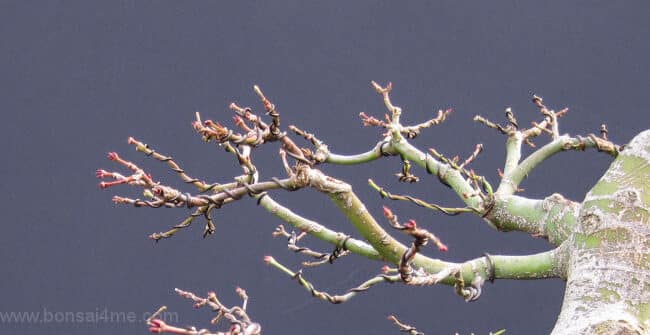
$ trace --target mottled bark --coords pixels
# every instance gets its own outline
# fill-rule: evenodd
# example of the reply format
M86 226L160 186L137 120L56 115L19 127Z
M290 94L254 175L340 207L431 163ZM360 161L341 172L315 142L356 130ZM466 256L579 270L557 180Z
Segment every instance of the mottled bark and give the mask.
M650 238L650 141L650 131L644 131L633 139L621 153L601 179L586 196L581 208L578 221L566 244L568 254L567 271L567 284L562 309L552 334L556 335L571 334L650 334Z

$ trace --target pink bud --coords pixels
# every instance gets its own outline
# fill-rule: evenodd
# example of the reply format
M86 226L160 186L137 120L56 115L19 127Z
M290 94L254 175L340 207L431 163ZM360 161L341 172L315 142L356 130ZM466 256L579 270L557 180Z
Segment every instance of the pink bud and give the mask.
M447 252L448 251L448 247L444 244L440 243L440 245L438 247L439 250L443 252Z
M264 257L264 261L266 264L270 264L270 263L275 261L273 257L268 255Z
M133 144L137 141L132 137L129 137L127 141L129 145L130 144Z
M115 152L109 152L107 158L108 156L108 159L113 161L118 159L119 157L117 153Z
M105 182L103 182L103 181L99 183L99 187L102 189L105 189L109 187L109 184Z
M393 217L393 213L392 212L388 207L384 206L383 207L383 213L385 217L389 218L389 219Z
M411 230L416 228L417 226L417 224L415 220L411 219L404 224L404 225L406 228Z
M386 274L390 272L390 267L388 265L384 265L381 269L382 273Z

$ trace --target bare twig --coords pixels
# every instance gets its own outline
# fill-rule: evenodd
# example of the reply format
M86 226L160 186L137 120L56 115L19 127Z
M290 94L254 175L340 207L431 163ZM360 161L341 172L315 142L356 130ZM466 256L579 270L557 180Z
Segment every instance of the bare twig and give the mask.
M163 155L157 152L148 145L141 142L130 136L127 143L134 145L137 151L142 152L146 155L152 157L157 160L168 164L172 171L176 172L184 182L196 186L201 192L212 191L210 190L218 191L227 188L231 188L237 184L233 183L222 185L218 183L208 184L190 176L174 161L172 157Z
M451 109L447 109L445 110L439 110L436 117L429 120L413 126L402 127L400 131L405 136L410 139L417 137L420 133L422 129L428 128L434 125L438 125L445 121L447 117L453 110Z
M411 335L425 335L424 333L419 331L414 327L403 323L399 320L394 315L390 315L386 318L391 321L398 327L401 332L407 333Z
M229 308L221 303L214 292L209 292L206 298L200 297L191 292L175 289L180 296L193 301L195 308L206 306L210 307L217 315L211 321L212 324L216 324L222 319L227 319L230 323L229 331L223 332L212 332L206 329L202 329L198 330L194 327L182 328L169 325L162 320L157 318L159 314L165 310L164 306L155 313L147 320L147 324L151 333L168 333L184 335L259 335L263 332L260 325L252 321L246 312L246 308L248 297L245 291L241 288L237 288L237 293L243 300L242 307L236 306Z
M420 199L407 195L398 195L385 191L385 189L379 186L371 179L369 179L368 182L371 187L380 193L380 196L394 200L409 201L419 206L433 210L442 212L447 215L454 216L463 213L477 213L477 210L469 207L455 208L443 207L436 204L426 202Z
M332 264L338 258L348 255L351 252L345 248L347 238L343 240L341 247L337 245L331 253L323 253L312 250L306 247L298 247L296 243L308 234L304 232L297 234L293 231L290 233L286 231L283 225L279 225L272 235L276 237L279 236L285 237L289 240L287 246L289 250L317 259L317 261L303 261L301 265L308 267L313 267L328 263Z
M266 256L264 259L266 263L280 270L294 279L315 297L322 300L335 304L343 303L354 297L359 293L367 290L377 284L385 282L392 283L400 281L400 277L398 275L390 276L382 274L374 277L368 280L356 287L351 289L346 293L342 295L332 295L326 292L316 290L313 284L306 280L302 275L302 271L294 272L278 262L272 256Z

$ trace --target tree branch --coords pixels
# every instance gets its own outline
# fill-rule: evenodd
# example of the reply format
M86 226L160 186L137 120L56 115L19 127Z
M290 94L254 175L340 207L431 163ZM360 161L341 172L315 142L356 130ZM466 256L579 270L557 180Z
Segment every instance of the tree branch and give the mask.
M295 213L289 209L283 206L276 201L269 195L264 196L256 195L260 206L272 214L296 228L333 245L337 246L342 245L345 249L354 253L368 258L377 260L381 259L381 255L370 245L360 240L352 238L347 238L347 235L334 231L316 222L303 217Z

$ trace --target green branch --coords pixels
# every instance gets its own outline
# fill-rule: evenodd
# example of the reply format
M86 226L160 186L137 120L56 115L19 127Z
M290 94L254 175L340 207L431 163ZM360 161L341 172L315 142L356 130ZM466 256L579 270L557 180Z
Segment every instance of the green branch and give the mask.
M535 168L545 160L559 152L569 150L583 150L587 148L594 148L607 153L615 157L618 155L618 148L610 142L596 137L592 135L586 138L578 137L571 137L564 135L555 139L534 152L525 159L514 168L509 169L507 164L502 181L496 193L509 194L514 194L520 184L530 173ZM507 146L509 156L511 155L510 151L521 150L514 147Z
M345 242L345 249L362 256L372 259L381 259L380 254L370 245L360 240L346 237L347 235L334 231L316 222L303 217L295 213L289 209L281 205L268 195L255 195L259 200L259 204L267 211L298 229L306 232L324 241L332 244L336 246L341 246Z
M381 141L371 150L360 154L348 155L344 155L329 153L325 162L338 165L353 165L366 163L380 158L384 155L391 155L396 154L388 141Z

